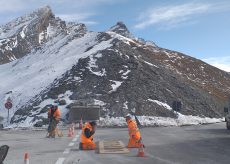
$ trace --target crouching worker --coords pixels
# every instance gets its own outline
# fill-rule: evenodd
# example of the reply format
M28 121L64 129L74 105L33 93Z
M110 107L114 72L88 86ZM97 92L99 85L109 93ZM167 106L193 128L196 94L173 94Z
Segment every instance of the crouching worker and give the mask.
M131 119L131 118L129 115L125 117L126 121L128 125L129 141L127 147L130 148L137 148L141 147L141 136L139 130L135 121Z
M50 138L55 138L56 131L57 125L59 122L61 117L61 113L59 108L57 107L59 106L52 105L50 109L48 111L49 124L48 129L48 133L47 137L49 138L52 137Z
M96 122L94 121L89 122L85 123L84 127L82 128L81 141L79 145L79 149L82 150L93 150L97 147L96 146L95 142L93 142L93 136L95 132L96 128Z

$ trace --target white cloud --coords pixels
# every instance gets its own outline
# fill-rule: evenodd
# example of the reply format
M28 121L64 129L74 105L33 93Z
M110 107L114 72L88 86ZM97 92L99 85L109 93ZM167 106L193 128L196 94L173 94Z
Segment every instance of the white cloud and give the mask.
M159 25L167 29L170 29L179 26L189 24L193 24L199 22L196 20L191 18L193 17L202 14L213 12L219 12L224 10L225 9L229 9L229 4L223 3L210 4L206 3L197 3L194 2L190 3L172 6L167 6L156 8L152 8L140 14L138 18L138 22L135 26L135 28L139 29L143 29L147 27L155 25Z
M218 68L227 72L230 72L230 56L227 56L223 57L219 57L203 59L203 61L204 61L210 64L211 65L212 65Z
M57 16L64 20L69 21L79 21L84 20L91 16L92 15L94 14L86 13L75 13L73 14L59 14L55 15Z
M15 14L16 12L18 17L19 16L20 16L26 13L26 14L31 12L36 9L42 7L46 5L49 5L56 15L58 15L61 17L65 17L64 19L68 21L81 20L88 23L89 24L94 24L97 22L93 21L87 19L90 17L96 15L101 11L99 10L101 5L112 5L115 3L120 3L126 0L118 0L114 2L114 0L74 0L76 1L70 0L8 0L6 1L0 0L0 13L5 14L7 13L7 17L11 18L12 17L16 17ZM4 14L1 19L1 14L0 16L0 20L4 22L9 21ZM91 13L88 12L90 11Z
M0 13L9 12L16 12L24 10L26 5L25 1L21 0L8 0L6 1L0 0Z
M33 7L38 6L36 7L47 5L45 4L51 5L55 5L61 7L65 6L65 8L72 8L72 7L80 9L83 8L93 8L102 4L107 4L116 3L112 0L74 0L76 1L70 0L6 0L8 1L0 0L0 11L1 13L6 12L16 12L27 9L31 8L31 6ZM118 0L120 1L122 0Z

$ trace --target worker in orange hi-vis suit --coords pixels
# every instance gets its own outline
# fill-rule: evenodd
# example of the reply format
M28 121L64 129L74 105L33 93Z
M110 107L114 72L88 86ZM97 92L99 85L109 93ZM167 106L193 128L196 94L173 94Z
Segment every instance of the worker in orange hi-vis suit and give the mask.
M131 118L129 115L125 117L126 121L128 125L129 139L129 141L127 147L130 148L139 148L141 145L141 136L139 130L135 121L131 119Z
M93 136L95 132L96 128L96 122L94 121L90 121L92 122L86 122L86 123L82 129L81 140L80 144L79 145L79 149L82 150L94 150L96 147L96 145L94 141L93 140Z
M59 106L52 105L50 109L48 111L49 124L48 129L48 135L47 137L55 138L55 133L57 126L57 125L59 122L61 117L61 113L59 108L57 107Z

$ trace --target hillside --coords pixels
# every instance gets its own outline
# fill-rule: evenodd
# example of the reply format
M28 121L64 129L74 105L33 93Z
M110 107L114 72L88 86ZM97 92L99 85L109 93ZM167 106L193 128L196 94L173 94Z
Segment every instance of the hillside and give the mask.
M138 115L170 117L177 117L174 113L161 103L171 106L174 100L182 101L183 107L180 113L187 115L214 117L223 117L223 107L226 106L228 95L230 95L230 75L226 72L220 70L204 62L181 53L161 48L154 43L143 39L137 38L130 33L124 23L119 22L108 30L104 32L89 32L84 24L67 23L54 15L49 7L44 7L34 12L28 16L20 17L1 27L0 32L0 77L1 81L0 86L1 113L6 117L7 112L4 108L5 99L10 95L13 101L15 113L11 112L11 123L28 123L32 125L39 121L46 122L47 113L47 109L51 104L61 102L60 107L62 111L63 121L68 113L68 106L76 100L85 102L88 104L101 105L103 110L101 113L101 117L110 116L116 117L123 116L132 111Z

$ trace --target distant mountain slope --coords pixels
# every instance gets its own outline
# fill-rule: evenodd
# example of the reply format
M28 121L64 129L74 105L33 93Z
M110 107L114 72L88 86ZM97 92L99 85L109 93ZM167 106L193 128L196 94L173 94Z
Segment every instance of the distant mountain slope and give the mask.
M192 115L214 117L223 117L223 108L226 104L227 98L230 93L230 75L227 73L196 59L177 52L158 47L155 43L134 37L123 23L119 22L107 31L103 32L88 32L84 24L67 23L55 17L49 7L44 7L26 17L19 18L2 27L0 31L1 41L0 47L2 54L0 53L1 63L8 63L0 65L0 77L1 81L0 86L1 113L6 117L7 113L3 106L5 100L10 94L14 104L15 113L11 112L11 122L18 123L28 123L32 125L38 122L46 123L47 111L47 107L51 104L59 102L62 114L64 120L68 114L68 107L76 100L85 102L88 104L97 104L102 106L101 116L123 116L132 111L139 115L173 117L177 116L163 104L159 102L170 105L176 100L182 102L183 106L181 113L187 115ZM6 44L11 45L12 38L17 38L17 43L25 43L25 45L20 47L21 51L11 47L6 50ZM23 37L26 40L34 40L31 42L23 41ZM42 14L37 14L41 11L47 11ZM21 36L24 27L25 35ZM44 19L44 14L48 15ZM2 41L7 39L7 43ZM29 29L25 30L29 25ZM28 48L28 44L32 44ZM38 20L45 20L45 22ZM28 31L30 29L36 29Z
M5 25L0 27L0 64L7 63L13 61L22 57L33 51L37 50L45 43L53 38L58 37L63 37L70 34L74 37L76 30L81 30L82 32L86 30L85 25L81 24L67 24L59 18L55 17L50 8L50 7L46 6L37 10L30 14L16 19L10 22Z

